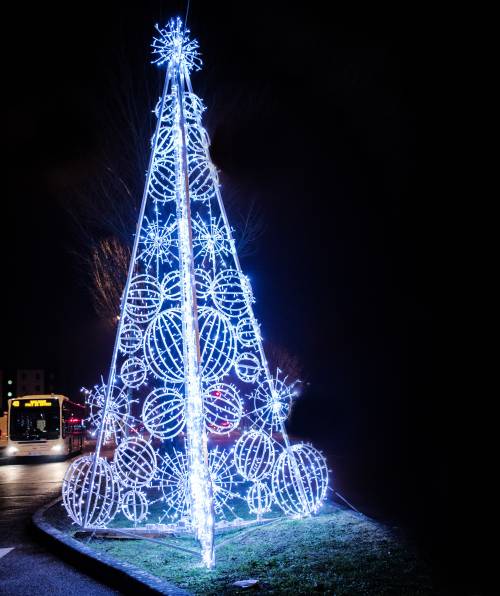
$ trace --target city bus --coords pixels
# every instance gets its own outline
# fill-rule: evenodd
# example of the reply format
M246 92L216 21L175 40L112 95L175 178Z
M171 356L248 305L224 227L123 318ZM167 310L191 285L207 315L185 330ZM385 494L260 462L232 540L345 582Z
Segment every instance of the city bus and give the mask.
M82 451L84 442L85 428L84 424L85 414L85 407L70 401L67 396L50 394L52 395L34 395L12 398L8 400L8 436L6 452L7 457L34 456L63 456Z

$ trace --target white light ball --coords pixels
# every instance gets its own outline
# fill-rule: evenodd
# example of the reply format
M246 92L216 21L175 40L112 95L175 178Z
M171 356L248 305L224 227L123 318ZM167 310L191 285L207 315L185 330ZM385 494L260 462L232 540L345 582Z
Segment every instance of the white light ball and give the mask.
M192 151L188 156L188 165L189 187L190 197L192 201L208 201L215 197L215 191L213 178L214 168L206 155L205 149L197 151Z
M204 409L205 419L208 430L217 434L227 434L238 427L243 411L243 405L238 391L235 386L222 383L210 385L204 392Z
M317 512L325 498L328 485L328 471L326 461L322 453L310 445L301 443L291 446L291 454L285 449L279 456L274 467L272 477L272 484L276 502L285 513L291 515L304 515Z
M152 165L149 189L151 195L155 202L161 203L165 203L176 199L176 165L174 153L168 153L168 146L167 152L156 155Z
M157 377L171 383L182 383L184 379L183 331L182 324L182 316L180 310L172 308L163 311L150 323L146 331L144 341L144 350L147 361L152 373Z
M238 355L235 361L235 372L240 380L246 383L255 383L260 375L262 368L259 358L254 354L250 352L243 352Z
M177 390L170 388L161 388L153 391L147 396L144 402L142 412L142 420L147 430L153 435L163 440L169 439L177 436L184 426L185 418L185 399Z
M88 499L90 499L89 506L89 513L87 521L87 527L105 527L113 518L118 510L120 499L120 489L118 483L114 477L110 464L103 458L99 457L96 463L96 470L93 484L91 488L94 465L94 456L86 455L74 460L66 471L63 481L62 493L64 506L72 520L80 526L84 526Z
M254 330L254 326L251 319L248 317L239 320L236 329L236 335L240 343L245 347L249 348L256 347L258 343L258 338Z
M272 502L272 493L268 485L262 482L258 481L253 483L247 492L246 499L250 513L254 514L259 516L271 510Z
M131 388L139 388L144 382L146 380L147 372L146 366L143 360L135 357L133 357L124 361L121 368L120 374L123 384Z
M273 442L270 436L259 430L251 430L244 433L238 440L235 445L234 452L234 459L236 468L240 475L247 480L255 481L264 478L271 473L275 458L275 450Z
M174 269L167 274L163 279L161 284L162 292L164 299L168 301L175 302L179 301L181 297L180 276L179 271Z
M163 299L162 291L155 277L145 274L134 276L131 282L125 306L125 312L131 320L136 323L143 324L152 320L160 310Z
M122 502L122 510L126 518L135 523L143 521L148 516L148 502L145 494L140 491L130 490L123 495Z
M216 305L225 315L237 317L244 313L247 309L247 289L245 281L242 282L242 278L237 270L229 269L224 269L215 277L212 290L212 296Z
M141 347L142 343L142 332L138 325L134 323L125 323L121 330L119 341L119 348L121 352L127 354L131 354L137 351Z
M136 488L148 485L154 477L156 470L156 455L151 445L141 438L134 437L122 441L115 451L114 458L114 469L121 484L126 487L132 488Z
M200 341L201 363L203 381L208 382L217 381L221 379L229 372L233 365L234 361L236 346L234 331L229 319L211 307L200 307L198 311L199 335Z

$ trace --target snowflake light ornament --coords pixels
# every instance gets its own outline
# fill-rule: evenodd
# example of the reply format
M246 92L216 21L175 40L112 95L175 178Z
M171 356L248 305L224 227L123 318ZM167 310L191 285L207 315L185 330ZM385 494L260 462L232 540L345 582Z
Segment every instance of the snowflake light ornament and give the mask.
M163 263L170 264L173 260L177 258L176 244L176 240L174 236L176 225L175 219L170 214L168 221L164 224L157 220L151 220L150 222L146 216L144 219L145 224L141 232L140 239L140 245L141 249L137 258L144 262L147 271L153 266L159 267Z
M155 27L160 36L153 39L152 47L155 58L152 63L159 66L172 63L180 65L189 71L201 69L202 63L198 50L199 46L197 40L190 40L189 35L190 31L183 28L182 20L178 17L175 19L171 19L166 28L160 28L157 23Z
M211 217L208 222L202 219L199 215L193 222L193 246L194 258L202 262L207 259L213 267L217 264L217 260L221 259L224 261L231 255L231 248L229 236L225 228L221 216L218 219Z

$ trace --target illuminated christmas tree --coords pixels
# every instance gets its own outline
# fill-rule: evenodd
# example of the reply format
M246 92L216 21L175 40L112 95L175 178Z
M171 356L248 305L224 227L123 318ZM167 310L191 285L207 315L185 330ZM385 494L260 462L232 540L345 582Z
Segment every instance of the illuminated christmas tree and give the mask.
M326 496L328 473L324 456L309 444L290 444L285 425L295 393L294 384L271 372L265 356L261 334L251 305L254 301L248 278L243 274L220 191L217 170L210 161L208 136L202 125L203 103L192 91L190 74L201 67L197 41L190 40L179 19L171 20L152 43L155 64L167 67L163 92L155 108L157 122L136 233L107 382L95 388L90 397L92 421L97 430L95 454L76 459L68 469L63 486L64 503L71 518L83 528L103 528L123 514L135 528L153 522L159 527L184 528L198 539L204 564L209 567L214 564L214 534L217 528L251 523L251 519L260 520L275 507L292 516L310 515L318 510ZM111 463L100 452L107 441L116 445Z

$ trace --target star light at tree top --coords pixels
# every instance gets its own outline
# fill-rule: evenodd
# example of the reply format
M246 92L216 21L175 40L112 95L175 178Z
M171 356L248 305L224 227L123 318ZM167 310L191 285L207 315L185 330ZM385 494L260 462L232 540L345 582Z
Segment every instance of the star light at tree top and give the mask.
M120 517L137 527L153 523L158 532L166 527L170 533L187 529L199 542L201 559L208 568L214 565L215 532L229 526L244 526L280 511L295 517L316 513L326 496L328 472L324 456L310 444L290 444L285 425L296 395L293 384L269 368L259 327L253 311L254 299L249 279L243 274L221 195L217 172L209 157L209 138L202 124L203 102L191 91L190 72L201 67L197 41L190 40L179 19L172 19L153 41L154 63L167 66L163 91L155 109L157 121L129 269L107 383L97 386L90 396L91 420L97 431L95 454L76 459L67 470L63 486L64 505L75 524L96 530L118 523L117 533L123 526ZM115 447L111 463L101 453L105 442Z

